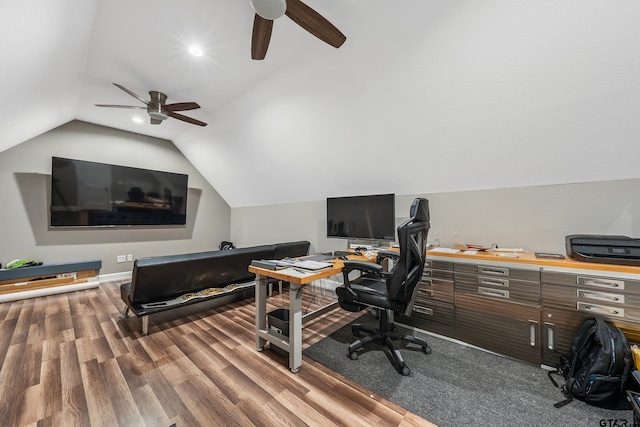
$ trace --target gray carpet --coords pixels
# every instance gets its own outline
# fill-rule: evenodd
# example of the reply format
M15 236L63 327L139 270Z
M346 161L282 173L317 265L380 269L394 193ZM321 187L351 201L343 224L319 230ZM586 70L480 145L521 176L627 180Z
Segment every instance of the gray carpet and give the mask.
M440 338L423 334L433 351L429 356L413 345L401 346L401 352L412 373L408 376L402 376L395 370L378 344L370 343L354 362L347 357L348 344L355 340L349 325L305 350L304 355L441 427L456 426L560 426L564 427L633 426L632 410L608 410L586 405L583 401L576 400L557 410L553 405L564 398L547 377L547 371L537 366L499 356ZM376 321L371 314L365 314L358 322Z

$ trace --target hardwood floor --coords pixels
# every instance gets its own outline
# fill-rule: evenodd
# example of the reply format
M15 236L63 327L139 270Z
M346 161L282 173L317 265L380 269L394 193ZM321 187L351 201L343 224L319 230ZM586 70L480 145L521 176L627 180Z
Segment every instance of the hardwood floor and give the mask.
M306 357L298 375L289 371L285 358L267 350L257 353L255 346L253 298L219 308L208 307L206 302L150 317L149 336L141 336L139 319L118 319L124 305L119 296L119 282L111 282L94 289L0 304L0 426L171 426L306 426L434 426L427 421L351 382ZM355 318L357 314L336 310L305 325L302 336L306 348ZM270 296L268 310L286 306L289 298L286 294ZM316 305L306 291L302 306L312 308Z

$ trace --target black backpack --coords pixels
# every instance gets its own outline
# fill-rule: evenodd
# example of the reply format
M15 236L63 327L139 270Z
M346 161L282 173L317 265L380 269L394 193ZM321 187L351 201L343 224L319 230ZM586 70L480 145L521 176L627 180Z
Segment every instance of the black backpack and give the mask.
M571 401L574 397L592 405L607 408L615 408L626 390L633 361L630 347L626 338L620 329L607 323L602 318L588 318L578 329L572 343L568 357L561 356L560 365L557 371L549 371L548 376L557 388L559 384L553 379L552 374L559 374L564 378L565 382L561 389L566 399L555 404L556 408L562 407Z

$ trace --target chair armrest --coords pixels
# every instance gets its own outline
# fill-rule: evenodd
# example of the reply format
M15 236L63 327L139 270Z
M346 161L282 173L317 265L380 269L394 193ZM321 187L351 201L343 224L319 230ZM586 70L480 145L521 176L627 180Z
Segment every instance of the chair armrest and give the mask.
M384 259L388 259L399 260L400 258L400 254L399 252L391 251L379 251L377 255L377 257L376 262L379 263L383 261Z
M378 274L383 271L383 267L376 263L364 261L350 260L345 260L344 265L343 272L347 274L350 272L355 270L370 273Z
M352 260L344 260L344 267L342 272L343 276L343 283L348 293L354 297L354 298L358 296L351 284L349 277L349 273L353 271L359 271L365 274L372 274L376 276L384 277L385 272L382 266L378 264L371 262Z

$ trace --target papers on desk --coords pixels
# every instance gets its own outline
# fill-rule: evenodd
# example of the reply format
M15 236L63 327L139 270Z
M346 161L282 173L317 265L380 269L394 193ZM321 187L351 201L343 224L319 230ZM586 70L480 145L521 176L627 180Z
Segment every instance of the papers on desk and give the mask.
M252 260L251 265L272 270L278 270L294 268L312 271L317 271L332 267L333 263L308 260L284 259L282 260Z
M324 262L309 260L299 260L294 262L292 266L298 268L314 271L320 270L334 266L332 263Z
M431 249L430 248L429 252L436 253L457 253L461 251L459 249L442 247L436 247Z
M291 268L285 268L278 271L280 273L295 277L306 277L314 274L314 272L310 271L306 271L295 268L289 267Z

